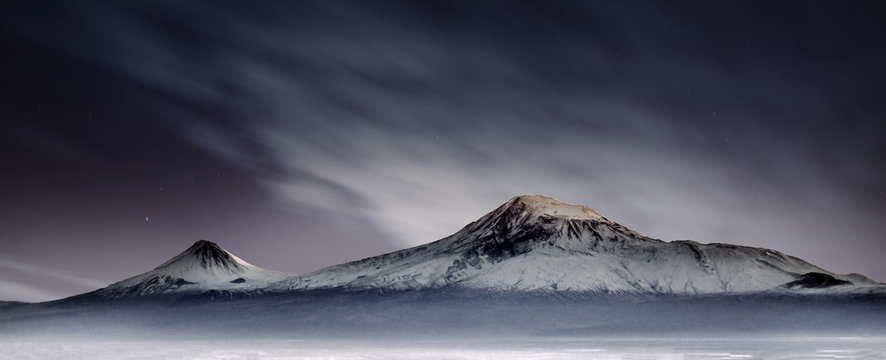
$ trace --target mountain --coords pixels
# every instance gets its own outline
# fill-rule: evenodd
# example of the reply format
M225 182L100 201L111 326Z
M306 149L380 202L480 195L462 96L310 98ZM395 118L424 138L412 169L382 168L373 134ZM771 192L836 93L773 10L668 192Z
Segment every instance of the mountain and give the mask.
M436 341L445 337L475 339L543 336L542 342L553 336L584 337L742 335L815 332L824 336L879 336L886 334L886 287L860 275L839 275L773 250L722 244L703 244L691 241L662 241L644 236L607 218L589 208L539 196L518 196L447 238L408 249L322 269L309 274L295 275L261 269L240 259L210 241L202 240L153 270L92 292L52 302L29 304L0 304L0 336L85 336L133 339L155 338L260 339L345 338L422 339Z
M322 269L309 274L294 276L271 286L280 290L342 289L363 290L369 289L412 290L450 288L501 291L544 291L593 293L700 294L757 292L775 289L794 290L813 288L850 288L854 285L870 285L876 282L860 275L838 275L799 259L774 250L725 244L704 244L687 240L667 242L644 236L601 215L588 207L568 204L553 198L538 196L518 196L447 238L420 246Z
M541 196L517 196L449 237L420 246L326 268L308 274L296 275L263 269L246 262L210 241L202 240L153 270L118 282L90 294L105 298L120 298L170 294L192 294L218 290L243 293L281 292L321 290L370 290L393 291L442 289L458 289L503 292L552 292L598 294L670 294L679 295L744 293L774 290L796 292L801 291L859 291L863 286L879 284L859 274L838 275L799 259L774 250L717 243L705 244L686 240L666 242L648 237L615 222L585 206L572 205L553 198Z
M199 240L183 252L150 271L118 282L94 292L95 295L106 298L118 298L177 293L197 293L209 290L253 290L267 287L271 283L280 281L290 276L290 274L268 270L249 264L211 241Z

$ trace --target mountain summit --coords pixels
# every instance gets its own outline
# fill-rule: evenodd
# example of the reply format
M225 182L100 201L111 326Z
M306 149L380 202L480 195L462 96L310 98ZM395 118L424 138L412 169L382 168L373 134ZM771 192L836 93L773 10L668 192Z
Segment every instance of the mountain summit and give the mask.
M520 217L529 220L536 220L542 217L551 218L559 218L573 220L586 220L612 222L585 205L572 205L555 198L536 195L524 195L515 197L511 199L493 212L489 214L493 217Z
M571 240L587 237L593 238L598 245L604 238L619 238L642 239L644 236L601 215L587 206L569 204L553 198L535 195L514 197L503 205L459 231L474 242L509 250L520 251L532 246L556 245L562 247L574 246Z
M518 196L447 238L420 246L327 268L308 274L294 277L274 286L290 290L327 289L376 289L413 290L439 288L455 288L500 291L558 291L606 293L696 294L764 291L777 288L797 288L806 274L815 273L838 280L828 283L846 285L854 282L873 283L864 277L837 275L799 259L774 250L724 244L704 244L692 241L663 241L647 237L607 218L586 206L572 205L553 198L541 196Z
M224 274L233 274L242 272L250 265L222 248L215 243L205 240L199 240L183 252L155 269L165 269L179 273L192 273L199 270L196 267L203 271L213 274L219 273Z
M113 298L174 293L200 292L208 290L246 290L266 287L269 283L282 280L291 274L273 271L257 267L244 261L212 242L200 239L186 250L150 271L113 284L96 292L99 296Z

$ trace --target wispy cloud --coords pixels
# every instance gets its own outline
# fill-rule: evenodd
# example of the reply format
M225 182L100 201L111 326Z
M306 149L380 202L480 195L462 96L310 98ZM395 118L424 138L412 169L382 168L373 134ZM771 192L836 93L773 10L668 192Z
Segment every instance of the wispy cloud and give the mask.
M0 277L0 301L11 301L34 302L39 302L59 299L70 294L67 294L42 288L33 284L25 284L12 281Z
M822 49L843 49L847 44L830 33L844 28L839 21L810 29L804 14L770 18L754 15L758 26L751 30L732 12L698 6L703 15L665 6L636 7L602 3L567 7L515 8L505 12L494 6L436 9L323 2L268 6L241 17L239 9L188 3L173 11L147 3L113 6L86 6L76 11L95 37L70 46L100 45L70 50L155 91L143 104L183 138L225 160L250 171L278 202L373 223L403 245L415 245L445 236L516 194L542 194L592 206L606 215L651 236L774 247L842 272L861 262L886 277L886 269L873 255L883 251L879 240L886 211L872 191L884 180L882 149L882 106L864 103L883 73L869 74L861 70L883 62L839 51L842 69L827 67ZM809 43L794 41L800 35L809 37ZM853 246L835 246L834 238Z
M67 271L49 266L26 263L6 258L0 257L0 300L32 301L44 301L53 300L83 292L94 290L108 285L106 282L74 274ZM60 288L67 289L71 292L66 293L58 290ZM63 282L63 286L58 286L53 283Z

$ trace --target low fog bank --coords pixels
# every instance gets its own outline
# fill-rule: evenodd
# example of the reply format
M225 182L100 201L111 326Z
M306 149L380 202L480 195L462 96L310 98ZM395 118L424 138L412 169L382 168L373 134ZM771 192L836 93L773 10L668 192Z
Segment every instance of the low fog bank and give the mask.
M596 296L572 294L500 294L439 291L389 293L315 292L272 294L250 297L246 294L211 294L119 300L101 300L83 296L43 304L14 304L0 308L0 335L6 338L35 338L58 336L103 339L203 340L208 339L350 339L357 340L494 338L505 339L545 337L584 337L739 336L758 336L769 334L783 336L886 336L886 299L881 295L856 296L810 295L801 296L770 294L758 295L690 297Z
M424 340L420 341L396 339L370 341L301 339L241 340L179 340L174 342L150 340L111 341L105 340L92 341L68 340L60 338L33 340L17 340L0 339L1 357L19 360L36 359L60 359L119 360L153 358L176 359L254 359L258 360L299 359L386 359L561 359L693 359L697 360L718 359L862 359L883 358L886 353L886 338L840 337L806 337L777 336L773 337L718 337L698 338L674 337L644 338L524 338L508 340L494 339Z

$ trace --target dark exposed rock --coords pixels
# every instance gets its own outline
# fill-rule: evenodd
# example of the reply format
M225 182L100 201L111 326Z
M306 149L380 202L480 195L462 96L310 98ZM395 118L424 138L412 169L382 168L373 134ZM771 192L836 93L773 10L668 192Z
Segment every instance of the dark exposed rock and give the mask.
M841 285L851 285L853 282L839 279L827 274L814 272L810 272L800 276L799 279L785 284L784 286L788 288L824 288Z

